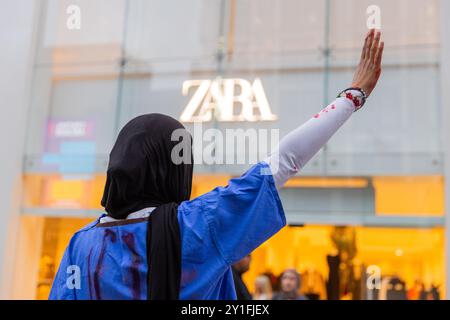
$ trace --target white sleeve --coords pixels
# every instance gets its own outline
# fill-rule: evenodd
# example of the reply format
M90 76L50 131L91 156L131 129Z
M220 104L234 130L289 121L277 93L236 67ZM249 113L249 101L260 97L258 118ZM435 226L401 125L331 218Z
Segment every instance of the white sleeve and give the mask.
M285 136L280 142L277 148L265 161L269 164L277 189L280 189L286 182L290 178L296 174L326 143L332 136L345 122L352 115L355 110L353 102L349 99L342 97L336 100L305 123Z

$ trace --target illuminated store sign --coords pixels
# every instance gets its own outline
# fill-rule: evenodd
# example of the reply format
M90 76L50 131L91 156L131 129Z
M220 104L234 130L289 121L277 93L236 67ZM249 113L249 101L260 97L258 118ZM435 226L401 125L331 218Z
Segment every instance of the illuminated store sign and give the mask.
M54 136L60 138L78 138L86 136L87 130L87 126L88 124L84 121L63 121L55 123L54 130Z
M217 121L273 121L278 118L272 113L260 79L256 78L253 83L243 79L227 79L205 80L188 80L183 83L182 92L184 96L188 95L192 87L195 91L180 117L180 122L207 122L213 120L213 114Z

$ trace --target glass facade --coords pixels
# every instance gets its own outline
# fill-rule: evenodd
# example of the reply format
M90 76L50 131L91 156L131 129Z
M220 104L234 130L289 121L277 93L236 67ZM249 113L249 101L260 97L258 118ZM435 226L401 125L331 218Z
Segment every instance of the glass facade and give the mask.
M200 82L194 80L235 79L259 87L276 118L270 121L219 122L214 119L204 123L204 129L277 129L281 138L331 102L338 92L350 85L370 14L366 11L372 1L224 0L113 0L44 0L39 7L39 24L24 156L22 211L19 242L22 249L17 260L18 269L25 268L33 284L16 284L28 295L31 289L37 298L45 298L63 251L74 231L101 214L100 198L102 194L109 151L120 128L134 116L152 112L165 113L178 119L199 90ZM277 275L286 268L295 267L303 276L302 292L312 298L357 299L390 299L389 280L398 279L405 299L445 298L444 159L439 85L440 77L440 0L378 0L381 22L386 44L382 79L364 110L357 113L281 192L289 226L254 252L251 270L244 276L249 288L253 290L255 278L262 273ZM199 195L243 172L249 165L209 164L201 163L195 169L193 196ZM75 2L81 13L81 29L73 30L67 27L68 9ZM372 290L368 286L368 279L379 271L382 285ZM185 123L198 141L205 137L196 135L193 124ZM191 87L183 89L187 81L193 81ZM250 150L237 150L251 157Z

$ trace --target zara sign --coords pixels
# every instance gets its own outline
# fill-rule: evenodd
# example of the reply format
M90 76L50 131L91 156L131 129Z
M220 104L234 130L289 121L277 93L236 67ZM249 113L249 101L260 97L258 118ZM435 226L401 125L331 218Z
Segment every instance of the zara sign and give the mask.
M216 120L221 122L230 121L273 121L278 118L272 113L260 79L256 78L252 83L244 79L217 79L213 80L188 80L183 83L182 92L183 95L188 95L191 88L195 90L190 100L184 109L180 117L180 122L207 122L213 120L213 115Z

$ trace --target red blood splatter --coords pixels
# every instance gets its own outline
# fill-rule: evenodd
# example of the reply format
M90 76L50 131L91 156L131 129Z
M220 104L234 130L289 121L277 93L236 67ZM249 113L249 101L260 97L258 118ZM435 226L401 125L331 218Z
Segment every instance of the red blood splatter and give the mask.
M313 117L315 118L319 118L319 114L317 114Z
M99 278L101 274L103 264L103 260L105 255L106 249L106 241L109 236L113 244L116 240L116 233L113 231L109 229L105 229L105 233L104 234L100 253L96 267L94 273L94 291L96 295L96 299L98 300L102 300L100 288L100 283Z
M331 108L334 109L336 108L335 105L332 105Z
M132 264L130 268L131 270L132 282L133 280L132 289L133 300L140 300L140 276L138 266L141 264L142 260L135 247L135 236L131 233L127 233L122 236L122 239L127 246L130 251L132 255Z
M91 282L91 273L90 264L92 252L92 247L87 258L87 265L88 271L87 269L88 275L87 274L88 278L89 295L91 300L93 299L92 289Z

